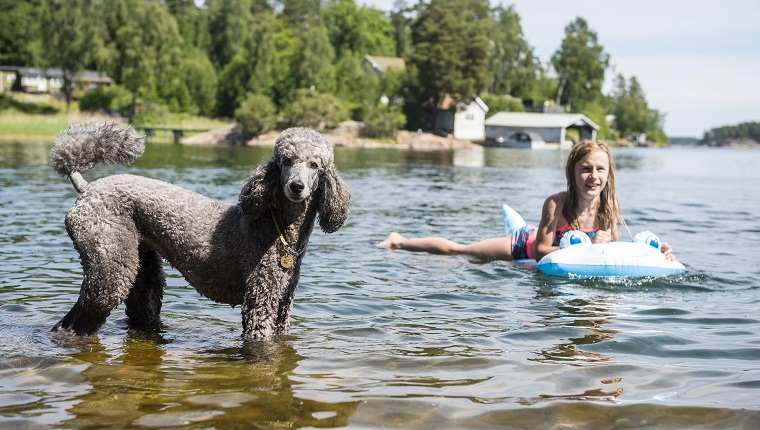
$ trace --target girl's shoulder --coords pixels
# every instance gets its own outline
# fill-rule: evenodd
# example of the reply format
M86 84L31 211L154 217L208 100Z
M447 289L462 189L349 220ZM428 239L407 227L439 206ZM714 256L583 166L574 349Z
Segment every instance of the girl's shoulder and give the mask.
M566 201L567 191L563 191L549 196L546 200L544 206L545 215L560 221L564 221L564 217L562 213Z
M564 205L566 200L567 193L566 191L562 191L555 194L551 195L546 199L546 203L557 207L561 209Z

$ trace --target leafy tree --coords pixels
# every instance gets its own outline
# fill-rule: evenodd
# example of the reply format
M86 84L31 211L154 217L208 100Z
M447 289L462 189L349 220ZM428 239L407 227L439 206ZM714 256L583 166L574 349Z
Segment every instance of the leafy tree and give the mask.
M132 92L132 101L129 114L130 119L134 116L138 97L142 89L149 98L156 99L160 96L160 84L172 81L179 69L180 48L182 44L176 22L164 6L157 2L137 0L105 0L104 4L107 32L104 51L107 55L100 60L106 65L109 75ZM169 88L176 89L174 84Z
M216 97L218 85L217 73L206 53L196 49L188 55L181 59L180 65L182 86L187 89L190 102L193 107L192 112L202 115L210 116L214 113Z
M523 104L519 99L509 98L503 95L491 94L484 94L480 97L489 109L487 116L491 116L499 112L524 112L525 108Z
M559 50L556 51L551 60L551 64L557 72L558 80L558 88L555 102L572 108L572 103L580 103L599 102L603 96L601 91L604 80L605 72L609 64L609 56L598 42L597 34L589 28L587 22L579 17L565 28L565 37Z
M277 19L276 23L277 29L275 33L275 75L276 81L274 87L274 93L273 100L281 112L294 98L297 88L297 78L293 72L301 45L300 40L292 29L286 26L283 20Z
M652 141L660 143L668 143L668 138L664 130L666 115L658 110L654 109L650 109L647 128L647 133Z
M656 142L666 142L667 138L664 132L664 115L655 109L650 109L643 90L636 77L632 77L628 82L623 75L617 75L615 83L615 87L612 97L613 106L612 111L615 116L615 127L622 137L646 133L649 139Z
M411 19L407 15L412 9L408 7L406 0L395 0L393 9L390 13L390 22L393 29L393 36L395 44L395 50L398 57L406 58L408 53L411 51L411 36L410 25Z
M606 110L601 102L584 102L582 103L576 103L573 107L573 111L579 113L583 114L600 127L598 131L598 138L603 139L607 139L610 134L610 128L606 120L607 111Z
M536 85L537 73L540 68L540 62L523 36L519 15L514 10L513 5L506 9L500 6L495 9L493 24L491 31L491 44L488 59L488 80L487 91L494 94L505 94L528 98Z
M207 15L200 9L194 0L163 0L163 3L166 7L168 11L174 18L177 23L178 29L184 43L185 49L191 52L196 48L207 48L210 42L210 35L208 31Z
M128 111L131 101L131 95L130 91L118 85L103 85L86 92L79 101L80 111L92 112L100 110L115 110L123 113Z
M404 126L406 122L406 118L402 111L401 107L393 104L378 104L368 110L367 114L367 118L364 122L364 127L362 130L362 136L371 138L386 137L394 137L400 128Z
M330 94L323 93L313 90L305 89L301 89L297 91L295 99L290 105L284 115L285 124L288 126L297 126L308 127L318 129L334 128L340 122L348 118L348 113L339 100Z
M299 48L294 57L291 66L292 73L294 73L296 88L302 88L315 89L322 93L332 93L335 88L335 70L334 66L335 54L328 35L326 28L320 25L313 25L306 29L298 36Z
M354 55L349 51L336 63L336 88L335 92L336 96L350 104L349 109L353 112L352 117L357 120L363 119L363 114L360 107L377 103L379 99L379 80L369 71L361 67L362 58L358 55Z
M254 94L245 99L235 111L235 117L240 128L241 133L247 138L258 136L274 129L277 122L277 108L268 96Z
M703 137L700 143L714 146L718 146L725 145L738 140L752 140L760 144L760 122L747 122L736 125L714 128L705 132Z
M614 95L613 93L615 122L616 128L621 134L621 136L627 136L633 133L641 133L646 131L649 114L649 109L642 90L635 77L631 79L630 86L628 85L624 76L618 75L616 78L616 85Z
M285 25L298 33L311 27L319 24L320 6L320 0L276 0L280 3L282 12L278 15L283 21Z
M437 105L440 99L447 93L467 96L478 93L486 87L486 65L489 40L487 36L489 13L489 5L487 0L432 0L428 6L421 5L421 9L411 27L413 47L414 51L410 56L411 72L416 79L416 92L420 101L431 100L434 107L432 125L433 130L439 129Z
M268 20L267 14L273 14L271 7L263 0L207 0L207 6L209 45L209 54L212 62L217 69L221 69L231 62L236 55L250 51L251 40L258 37L257 33L258 21L263 15Z
M33 64L34 56L32 44L38 31L37 24L37 12L40 0L34 1L0 0L0 47L0 65L27 66Z
M67 109L71 103L73 91L77 75L82 72L92 50L92 44L94 29L90 16L94 15L93 3L89 0L42 0L40 16L42 38L44 42L44 55L50 65L61 69L63 74L62 91L65 97Z
M251 94L262 94L271 98L275 93L277 79L276 34L277 22L272 12L260 12L253 17L245 42L231 61L224 66L220 74L219 89L217 96L217 114L229 117L245 98Z
M395 42L393 38L393 29L383 11L365 7L358 7L353 0L329 0L321 11L322 23L327 30L337 58L342 59L345 54L395 56L396 51Z

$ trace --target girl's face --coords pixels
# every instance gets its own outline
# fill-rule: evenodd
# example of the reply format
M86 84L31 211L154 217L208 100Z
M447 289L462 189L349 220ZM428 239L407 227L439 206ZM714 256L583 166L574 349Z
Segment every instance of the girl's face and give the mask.
M610 165L608 155L602 150L592 152L575 164L574 169L575 183L578 194L578 198L583 200L592 199L597 199L607 185L609 177L609 169Z

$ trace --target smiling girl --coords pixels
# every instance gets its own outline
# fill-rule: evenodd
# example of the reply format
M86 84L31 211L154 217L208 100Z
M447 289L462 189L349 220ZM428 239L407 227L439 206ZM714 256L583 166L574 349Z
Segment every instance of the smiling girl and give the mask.
M532 259L539 260L548 254L559 249L560 240L565 233L572 230L580 230L588 235L592 243L604 243L618 240L617 224L621 219L614 180L614 163L608 146L602 141L583 140L573 147L568 156L565 170L568 189L548 197L544 203L539 227L526 225L518 214L505 205L505 218L516 223L509 235L468 244L461 244L442 237L433 237L408 239L395 232L390 233L386 239L377 245L386 248L446 255L457 254L467 254L491 260L515 260ZM663 243L661 249L668 260L675 260L672 249L667 243Z

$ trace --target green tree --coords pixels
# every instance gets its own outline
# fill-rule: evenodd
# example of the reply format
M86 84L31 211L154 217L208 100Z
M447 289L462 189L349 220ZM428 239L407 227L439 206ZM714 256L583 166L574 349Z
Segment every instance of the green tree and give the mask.
M245 40L232 60L223 67L220 74L219 89L217 96L217 114L226 117L231 116L240 103L251 94L260 94L272 98L276 91L278 60L276 54L276 34L277 23L273 13L264 11L253 15Z
M636 134L645 132L649 115L649 109L640 86L635 77L631 79L630 87L623 75L617 75L615 85L615 91L613 94L615 122L616 129L620 132L622 138L634 133Z
M321 11L322 23L327 30L337 58L341 59L346 54L390 56L396 56L395 42L393 38L393 29L383 11L365 7L358 7L353 0L329 0Z
M411 19L407 15L413 10L408 7L406 0L395 0L393 9L390 13L390 22L393 29L393 35L395 46L396 56L406 58L411 49L411 32L410 27Z
M318 129L327 129L334 128L340 122L348 118L348 113L339 100L330 94L322 93L313 90L305 89L301 89L297 91L295 99L290 105L284 115L285 123L289 126L297 126L308 127Z
M210 42L210 35L208 31L207 15L200 9L194 0L163 0L163 3L166 7L168 11L174 18L177 23L178 29L184 43L185 49L191 51L195 48L207 48Z
M101 85L85 93L79 101L80 110L87 112L94 112L102 109L107 110L115 110L123 113L128 111L131 100L131 95L130 91L118 85Z
M299 32L309 28L314 25L319 23L320 7L320 0L276 0L281 6L281 12L279 16L283 21L285 25L298 33Z
M344 100L350 104L349 109L353 112L352 117L357 120L362 119L364 115L361 108L378 102L379 98L379 80L369 71L361 67L362 57L347 51L345 55L336 63L336 86L335 95L342 100Z
M67 109L71 103L73 91L77 76L83 71L92 51L94 34L91 16L95 15L95 9L91 0L43 0L40 11L41 35L44 42L44 54L50 66L62 69L62 91L65 97Z
M250 51L251 38L256 38L255 29L262 14L273 14L272 9L265 0L208 0L206 12L208 24L209 44L209 56L217 69L221 69L231 62L235 56Z
M604 106L601 102L583 102L581 103L576 103L573 107L573 112L581 113L583 114L600 127L598 131L598 138L603 139L607 139L610 135L610 128L606 119L607 112Z
M164 95L173 94L177 87L176 81L179 68L182 42L176 22L163 5L156 1L130 0L105 0L104 4L106 29L107 33L104 49L105 56L101 60L113 78L132 92L132 101L129 114L130 119L134 116L138 97L142 93L154 101L160 100L161 86L164 86ZM183 104L181 100L175 98L175 105ZM183 90L182 96L186 99L190 96Z
M736 125L726 126L714 128L705 132L703 137L700 143L712 146L722 146L738 140L751 140L760 144L760 122L746 122Z
M247 138L258 136L274 129L277 122L277 111L276 107L269 97L262 95L258 95L254 94L245 99L235 111L235 117L238 123L241 133Z
M193 108L190 112L196 114L211 116L215 111L216 96L218 88L218 84L217 73L205 52L198 49L193 49L181 59L180 68L181 85L187 89L189 100Z
M34 63L33 43L38 30L37 10L39 9L39 0L35 1L0 0L0 48L0 64L18 66L28 66Z
M383 137L387 138L394 137L400 128L404 126L406 122L406 118L402 111L400 106L389 104L384 104L380 103L367 110L367 119L364 123L364 127L362 130L362 137L376 138Z
M512 6L505 9L500 6L495 9L491 35L491 43L488 58L488 78L487 91L493 94L506 94L524 98L528 98L535 88L540 63L523 35L519 16Z
M612 112L615 116L615 127L622 137L646 133L649 140L657 142L667 142L667 137L664 132L664 125L665 115L649 107L643 89L635 76L627 81L623 75L617 75L615 82L615 86L612 96L613 107Z
M600 102L602 95L602 88L606 70L609 64L609 56L598 42L597 34L589 28L587 22L579 17L565 28L565 37L560 48L552 57L551 62L558 76L558 87L555 102L571 108L574 102L584 104Z
M519 99L509 98L503 95L491 94L484 94L480 97L489 109L487 115L489 117L499 112L524 112L525 108L523 104Z
M486 86L487 57L489 42L487 32L489 28L489 5L487 0L432 0L428 6L421 5L417 18L411 25L413 52L410 56L411 75L416 79L415 90L419 101L431 100L434 107L431 124L434 130L439 130L437 105L439 101L446 93L467 96L481 92Z
M315 89L322 93L332 93L335 88L335 54L327 32L326 28L320 25L313 25L306 29L298 36L299 48L293 60L290 70L294 73L296 88Z

